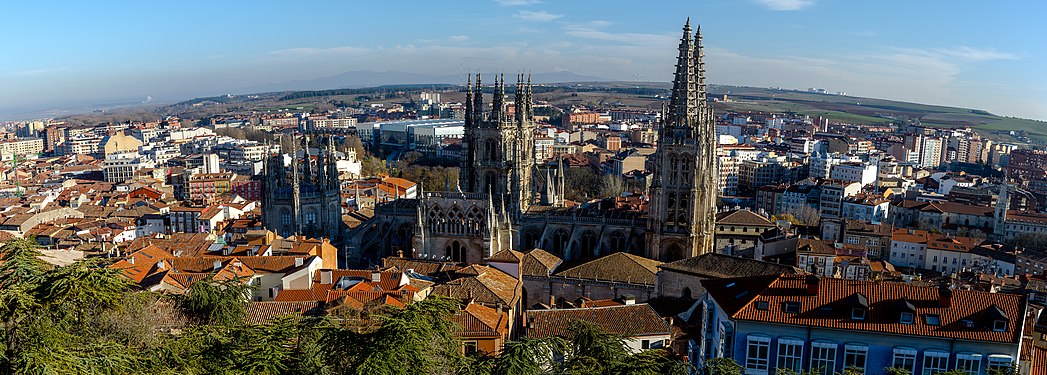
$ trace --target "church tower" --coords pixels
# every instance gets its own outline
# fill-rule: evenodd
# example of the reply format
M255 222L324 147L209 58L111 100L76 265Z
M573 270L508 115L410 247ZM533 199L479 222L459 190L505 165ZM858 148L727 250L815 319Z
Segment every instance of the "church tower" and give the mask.
M535 164L534 147L534 124L530 82L525 83L522 75L518 76L513 114L509 113L510 106L506 101L504 75L496 76L490 112L484 110L481 76L476 74L476 87L472 86L471 80L467 83L464 146L466 153L460 169L460 187L464 192L477 193L491 198L494 207L506 207L513 217L517 218L530 207L535 198L532 177Z
M653 259L672 261L698 255L712 251L718 183L715 153L715 127L711 108L707 103L700 27L693 37L689 19L683 29L670 103L663 111L658 133L653 180L650 190L650 209L647 238L647 256Z

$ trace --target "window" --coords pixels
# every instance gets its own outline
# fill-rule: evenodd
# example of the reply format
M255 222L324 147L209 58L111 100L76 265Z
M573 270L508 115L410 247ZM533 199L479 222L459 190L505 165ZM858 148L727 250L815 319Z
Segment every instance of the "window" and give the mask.
M478 350L476 341L464 341L463 344L464 350L464 354L468 355L474 353L476 353Z
M957 357L955 369L963 371L970 375L978 375L979 373L981 358L981 354L958 354Z
M800 307L800 303L796 301L786 301L783 308L785 313L793 313L791 314L799 313Z
M917 353L915 349L901 348L895 348L893 352L892 367L905 369L911 372L915 371L915 362Z
M854 307L856 308L852 308L852 312L851 317L854 320L864 320L866 316L866 309L861 307Z
M905 324L911 324L913 323L914 315L912 312L901 312L900 315L900 323Z
M964 328L974 328L974 323L972 319L963 319L962 318L961 323Z
M769 302L767 301L757 301L756 304L756 308L759 310L768 310L769 308Z
M1003 332L1007 330L1007 321L1005 320L995 320L993 326L993 330L999 332Z
M940 372L944 372L948 370L948 365L949 353L928 351L924 353L924 361L922 375L933 375Z
M1013 360L1010 356L1002 355L990 355L988 359L987 370L993 370L1002 371L1006 373L1008 369L1009 370L1013 369Z
M861 369L864 374L868 352L868 347L863 345L845 345L844 362L843 364L844 368L854 368Z
M816 374L830 375L835 373L836 345L832 343L820 342L813 342L812 347L810 365L811 371Z
M925 324L933 326L939 326L940 324L940 316L936 314L924 314Z
M792 339L779 339L778 342L779 345L778 352L777 368L782 369L789 369L797 373L802 372L802 362L804 341Z
M769 350L770 338L763 336L747 336L747 347L745 367L748 370L756 372L766 373L769 367Z
M650 340L642 340L641 343L641 349L649 349L651 348L650 344Z

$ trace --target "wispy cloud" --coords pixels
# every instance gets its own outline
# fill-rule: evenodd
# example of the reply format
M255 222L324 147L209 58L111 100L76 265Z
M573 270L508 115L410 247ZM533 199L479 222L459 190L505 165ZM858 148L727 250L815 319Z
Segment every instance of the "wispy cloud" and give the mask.
M668 34L626 33L618 33L601 30L601 28L611 25L609 21L595 20L566 26L566 34L574 37L588 39L617 42L629 44L644 45L653 45L655 46L674 42L676 37Z
M356 47L352 46L338 46L336 47L319 48L315 47L303 47L283 49L279 50L269 51L268 54L278 56L289 56L312 55L334 55L357 54L367 52L367 48Z
M71 69L70 67L56 67L54 68L49 68L33 69L17 71L12 72L5 74L8 76L32 76L41 75L60 72L67 71Z
M555 20L563 17L563 15L550 13L545 11L531 11L521 10L516 13L515 16L517 18L530 21L535 21L546 22Z
M965 46L960 46L955 48L943 49L937 49L936 52L942 55L973 61L1008 60L1015 60L1019 58L1017 55L1011 53L998 51L991 48L987 49Z
M449 40L453 42L465 42L470 40L470 37L466 35L453 35L448 37L448 41Z
M494 0L501 5L506 6L524 6L542 3L538 0Z
M807 8L814 5L814 0L756 0L762 5L772 10L779 11L792 11Z

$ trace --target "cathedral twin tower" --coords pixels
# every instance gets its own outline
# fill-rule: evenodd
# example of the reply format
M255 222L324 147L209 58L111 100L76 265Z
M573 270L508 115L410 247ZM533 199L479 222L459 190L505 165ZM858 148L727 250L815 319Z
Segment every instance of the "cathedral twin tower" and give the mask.
M657 150L649 164L651 168L648 212L623 212L619 209L603 209L601 204L567 207L563 198L566 187L563 162L553 174L548 167L541 173L535 154L535 124L530 76L517 75L512 97L506 95L507 84L504 75L496 75L493 86L484 87L479 74L467 80L463 153L457 190L449 186L443 191L423 191L417 199L400 199L388 209L378 210L367 234L357 235L361 252L371 259L397 254L418 258L471 263L480 263L502 251L541 248L565 259L589 258L624 251L663 261L683 259L712 251L718 185L713 113L707 102L701 32L692 32L688 19L679 48L671 99L663 108L658 126ZM274 215L273 224L295 225L299 220L292 210L290 215ZM492 99L485 104L485 94Z

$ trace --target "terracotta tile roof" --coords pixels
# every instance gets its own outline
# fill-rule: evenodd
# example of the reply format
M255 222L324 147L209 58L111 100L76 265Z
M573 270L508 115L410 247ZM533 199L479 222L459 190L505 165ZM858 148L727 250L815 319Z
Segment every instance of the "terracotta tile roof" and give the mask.
M459 334L463 337L473 338L482 337L496 337L507 338L509 331L508 327L509 315L507 310L503 311L498 309L474 303L469 303L463 309L455 314L453 320L462 326L462 330Z
M487 261L490 262L517 263L521 263L525 255L518 251L507 249L498 252L489 257Z
M720 254L710 253L663 264L659 268L693 275L703 278L721 278L766 275L792 274L799 272L796 268L786 265L755 260L746 258L736 257Z
M983 206L969 205L953 202L939 202L937 203L931 203L925 207L921 208L921 211L946 213L944 212L970 215L992 217L994 214L994 207L988 206Z
M768 226L775 226L769 219L763 216L746 209L739 209L730 211L720 212L716 214L716 224L735 225Z
M532 338L541 338L554 336L564 337L569 334L568 328L571 322L579 320L595 324L610 333L630 337L649 335L667 335L671 332L669 324L659 316L655 310L646 304L627 305L589 308L565 309L531 310L526 312L526 336Z
M553 254L541 249L533 249L525 253L521 266L523 275L545 277L551 275L562 262L561 258Z
M120 260L109 266L110 268L121 269L124 276L137 283L141 283L146 277L156 269L159 262L171 256L170 253L156 246L147 246L129 255L124 259Z
M901 228L899 229L895 229L892 234L892 241L895 242L921 243L925 244L929 241L930 233L922 230Z
M264 301L262 302L251 302L247 307L247 322L250 324L264 324L273 319L278 317L287 315L296 317L307 316L317 316L322 313L321 304L313 301L301 302L288 302Z
M621 282L651 285L655 284L657 271L662 262L623 252L617 252L578 265L556 273L555 276L569 278Z
M749 278L706 280L701 283L732 319L780 324L818 327L848 331L861 331L984 341L1017 343L1020 338L1021 323L1024 316L1024 296L1012 294L959 290L951 291L950 308L939 303L939 288L888 282L859 281L799 275L781 275ZM851 320L851 308L861 304L856 300L864 300L869 309L864 320ZM992 331L992 322L1000 313L1011 321L1004 332ZM914 315L913 324L902 324L899 319L901 309L911 309ZM785 302L798 303L797 313L784 312ZM938 315L940 325L926 324L927 314ZM808 281L814 281L817 286L816 294L808 294Z
M387 257L383 259L383 268L395 267L398 271L405 271L409 269L413 269L415 273L422 275L433 277L452 272L464 266L462 264L450 262L442 262L426 260L412 259L397 257Z
M478 275L457 278L442 284L438 284L433 287L433 293L463 300L473 299L477 302L492 305L515 306L521 297L522 287L522 282L510 275L493 267L483 266L477 266L472 269L480 271Z
M796 249L797 254L802 253L824 255L836 255L836 250L834 247L834 241L828 240L829 241L804 238L800 238L797 242Z

